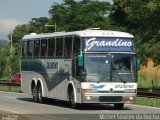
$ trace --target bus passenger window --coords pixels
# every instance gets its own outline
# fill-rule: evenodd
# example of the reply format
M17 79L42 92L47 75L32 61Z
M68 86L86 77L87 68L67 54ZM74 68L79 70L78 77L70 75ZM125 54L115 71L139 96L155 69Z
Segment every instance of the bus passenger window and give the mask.
M35 40L34 43L34 57L39 57L40 44L40 40Z
M55 39L53 38L49 39L48 40L48 56L50 57L54 57L55 45Z
M76 59L73 59L72 62L72 77L75 78L76 78Z
M81 69L78 65L78 59L76 58L72 60L72 77L75 78L77 79L75 80L82 81L82 67Z
M42 39L41 42L41 57L46 57L47 55L47 39Z
M28 41L27 44L27 57L32 57L33 55L33 41Z
M75 56L79 54L80 46L80 38L78 37L74 37L73 46L73 56Z
M65 41L64 50L64 57L71 57L72 49L72 37L65 37Z
M63 55L63 38L56 38L56 57L62 57Z
M22 42L22 56L24 59L27 55L27 50L26 52L27 49L27 45L26 47L27 43L26 45L27 42Z

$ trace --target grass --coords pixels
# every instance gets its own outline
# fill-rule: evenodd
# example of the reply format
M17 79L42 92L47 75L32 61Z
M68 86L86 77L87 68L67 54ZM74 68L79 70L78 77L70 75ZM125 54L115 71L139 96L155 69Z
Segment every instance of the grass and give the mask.
M156 79L152 80L148 77L144 75L138 74L138 88L145 88L152 89L150 88L154 89L152 88L156 89L160 89L160 77L156 77Z
M135 104L139 105L150 106L155 107L159 107L160 109L160 98L157 99L153 98L149 98L137 97L135 101Z
M20 92L21 91L21 87L19 86L9 86L11 87L7 86L0 86L0 91L13 92Z
M10 77L8 76L0 78L0 80L9 81L10 81Z

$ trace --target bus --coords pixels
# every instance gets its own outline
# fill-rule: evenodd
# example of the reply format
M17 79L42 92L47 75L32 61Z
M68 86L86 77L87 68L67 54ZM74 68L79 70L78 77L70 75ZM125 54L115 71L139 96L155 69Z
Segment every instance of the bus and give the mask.
M21 69L22 79L21 88L23 92L27 93L32 95L35 102L43 103L45 98L50 98L69 102L71 107L74 108L81 104L113 104L116 109L123 109L125 103L132 103L136 95L137 89L137 65L136 50L134 42L134 36L126 32L103 30L87 29L85 30L69 32L59 32L44 34L45 33L40 34L32 33L23 37L22 42L22 50Z

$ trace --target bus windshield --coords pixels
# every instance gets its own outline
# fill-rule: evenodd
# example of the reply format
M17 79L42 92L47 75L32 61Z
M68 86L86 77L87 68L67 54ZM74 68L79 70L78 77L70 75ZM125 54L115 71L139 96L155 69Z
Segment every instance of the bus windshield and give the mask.
M85 80L87 82L131 82L135 81L135 70L134 59L135 59L134 55L116 54L108 54L110 55L102 54L85 54L84 57L84 62Z

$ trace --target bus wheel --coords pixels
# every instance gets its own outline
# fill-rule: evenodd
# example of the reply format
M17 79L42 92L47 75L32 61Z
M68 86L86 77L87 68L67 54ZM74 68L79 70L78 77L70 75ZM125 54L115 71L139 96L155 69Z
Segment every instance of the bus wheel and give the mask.
M38 102L40 103L44 103L44 98L42 96L42 89L41 85L39 85L38 90L38 96L37 94L38 98Z
M117 110L123 109L124 105L124 103L118 103L114 104L115 109L119 109Z
M73 89L72 89L69 94L69 102L71 107L75 109L76 107L77 109L77 104L75 102L75 98Z
M36 102L38 102L38 98L37 87L35 85L32 90L33 101Z

